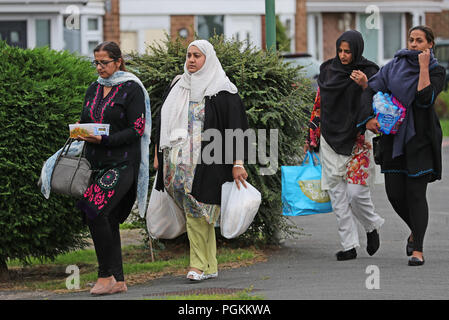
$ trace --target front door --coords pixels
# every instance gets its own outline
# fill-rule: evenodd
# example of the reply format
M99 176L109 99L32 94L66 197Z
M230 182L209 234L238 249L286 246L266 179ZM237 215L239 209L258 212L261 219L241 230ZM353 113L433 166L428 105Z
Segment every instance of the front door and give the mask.
M12 46L17 46L21 48L27 48L27 21L0 21L0 40L6 40L7 43Z

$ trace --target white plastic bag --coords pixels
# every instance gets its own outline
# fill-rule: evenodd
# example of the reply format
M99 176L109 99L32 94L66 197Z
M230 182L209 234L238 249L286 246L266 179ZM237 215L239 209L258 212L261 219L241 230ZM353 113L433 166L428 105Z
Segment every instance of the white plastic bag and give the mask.
M177 206L175 202L165 190L163 192L155 189L157 178L156 176L150 198L146 214L146 222L149 235L154 239L173 239L186 232L186 220L184 211Z
M258 210L261 203L261 193L246 181L247 189L241 183L239 191L235 182L227 182L222 185L221 208L220 229L223 236L228 239L235 238L244 233L248 228L252 222Z

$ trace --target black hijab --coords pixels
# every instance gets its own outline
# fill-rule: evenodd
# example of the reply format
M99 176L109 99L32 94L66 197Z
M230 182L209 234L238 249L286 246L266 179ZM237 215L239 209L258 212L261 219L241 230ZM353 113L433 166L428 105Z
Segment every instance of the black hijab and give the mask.
M359 70L365 73L368 79L376 73L380 69L377 65L363 57L364 43L363 38L360 32L354 30L350 30L343 33L338 39L336 43L336 57L329 60L323 63L320 68L320 74L318 78L318 84L320 89L321 103L321 133L326 141L336 153L344 155L350 155L352 151L357 135L358 130L357 125L364 121L364 115L361 111L361 95L364 90L349 77L353 70ZM352 62L346 65L342 64L338 56L338 49L343 41L348 42L352 53Z

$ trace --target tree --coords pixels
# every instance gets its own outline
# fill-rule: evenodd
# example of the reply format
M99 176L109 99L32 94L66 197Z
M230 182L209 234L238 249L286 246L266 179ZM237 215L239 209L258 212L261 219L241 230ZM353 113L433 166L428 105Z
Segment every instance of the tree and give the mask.
M287 32L285 27L282 23L279 17L280 16L276 16L276 49L281 52L290 52L290 48L291 40L287 35Z
M29 257L44 258L53 258L58 254L82 247L86 241L87 230L74 203L74 199L54 194L47 200L42 196L37 184L43 162L63 145L68 136L68 124L77 121L81 112L84 94L87 87L96 78L95 71L85 58L78 57L67 52L58 52L47 48L23 49L8 46L5 42L0 42L0 81L1 85L0 104L0 272L2 278L7 278L7 260L17 258L26 263Z

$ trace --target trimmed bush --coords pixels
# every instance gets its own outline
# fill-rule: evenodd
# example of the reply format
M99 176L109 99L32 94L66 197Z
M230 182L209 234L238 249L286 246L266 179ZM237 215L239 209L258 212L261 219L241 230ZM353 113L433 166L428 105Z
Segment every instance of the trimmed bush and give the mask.
M65 52L57 52L47 48L23 49L8 46L5 42L0 42L0 80L1 86L0 107L0 269L5 275L7 259L19 258L25 263L28 257L45 258L52 258L61 253L84 246L87 233L78 210L74 207L74 199L54 194L47 200L42 196L37 184L43 162L63 145L68 136L68 124L77 121L80 115L85 91L90 83L96 79L95 71L87 60Z
M249 176L248 181L262 193L262 203L255 220L248 231L241 236L239 240L245 240L249 242L261 241L267 243L276 242L278 232L290 234L296 233L294 228L281 213L281 174L279 165L297 165L303 153L302 149L308 121L307 115L313 104L314 93L309 80L299 77L298 68L291 68L284 63L278 54L255 49L235 40L226 40L222 37L214 36L210 40L225 71L230 79L237 87L246 108L250 127L254 129L266 129L268 134L270 129L278 129L279 161L276 174L270 175L260 175L260 165L246 165ZM127 67L139 77L148 90L151 102L153 121L159 116L164 91L176 75L182 74L188 44L179 40L171 41L168 37L163 43L149 47L147 53L142 55L135 53L130 54ZM151 150L151 161L154 156L154 146ZM265 150L271 150L268 145Z

